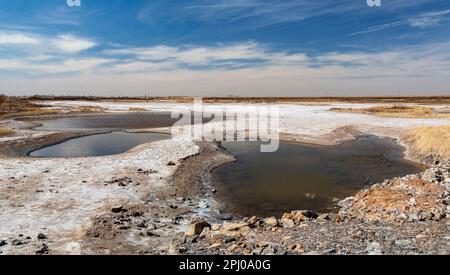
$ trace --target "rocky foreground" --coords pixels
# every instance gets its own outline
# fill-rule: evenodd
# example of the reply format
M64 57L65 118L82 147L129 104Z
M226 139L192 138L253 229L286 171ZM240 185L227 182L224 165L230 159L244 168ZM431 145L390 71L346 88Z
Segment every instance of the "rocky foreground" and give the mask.
M319 214L309 211L294 211L285 214L279 219L274 217L264 218L253 217L235 221L227 221L221 224L214 224L202 219L193 220L185 234L173 242L169 253L192 254L254 254L258 255L283 254L450 254L450 161L434 163L433 167L420 174L387 180L382 183L374 185L339 203L341 207L339 213Z

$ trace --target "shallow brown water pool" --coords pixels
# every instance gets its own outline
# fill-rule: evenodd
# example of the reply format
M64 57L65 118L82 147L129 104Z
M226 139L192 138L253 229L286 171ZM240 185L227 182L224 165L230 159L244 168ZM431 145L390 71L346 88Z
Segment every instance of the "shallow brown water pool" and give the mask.
M328 211L332 209L335 201L353 195L365 186L379 182L385 179L420 172L424 167L403 159L403 148L390 139L366 136L353 141L334 146L317 146L295 143L281 143L278 151L274 153L260 153L260 143L254 142L226 142L222 144L230 152L237 157L237 161L216 169L213 176L213 182L225 204L226 211L246 216L259 215L263 216L272 215L278 216L286 211L306 209L320 211Z

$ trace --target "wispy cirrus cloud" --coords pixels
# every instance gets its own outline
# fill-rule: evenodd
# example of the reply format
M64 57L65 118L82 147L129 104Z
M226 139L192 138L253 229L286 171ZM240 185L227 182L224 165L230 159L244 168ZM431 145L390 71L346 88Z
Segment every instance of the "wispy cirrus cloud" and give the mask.
M369 33L381 31L398 27L407 26L419 28L423 28L430 27L442 24L446 22L450 21L450 9L446 9L446 10L430 12L422 13L414 17L409 18L378 25L369 27L364 30L355 32L348 35L351 36Z
M368 7L365 0L343 0L339 1L331 0L304 0L300 1L296 0L276 0L272 1L260 0L197 0L193 1L186 1L179 5L173 6L166 2L160 2L152 3L139 10L136 18L140 21L146 23L157 21L158 17L163 18L169 18L173 22L187 22L185 21L216 23L218 22L235 23L246 23L239 28L260 28L272 25L299 22L309 19L327 15L338 15L349 14L353 16L358 16L371 13L374 10ZM427 0L393 0L383 3L384 9L378 12L388 13L424 4Z

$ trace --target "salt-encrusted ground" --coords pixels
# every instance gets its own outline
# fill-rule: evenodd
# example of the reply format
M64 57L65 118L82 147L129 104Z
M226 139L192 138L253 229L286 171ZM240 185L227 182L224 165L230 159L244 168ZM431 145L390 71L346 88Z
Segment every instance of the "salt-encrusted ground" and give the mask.
M240 113L250 111L257 106L278 108L280 117L279 124L279 128L280 132L284 138L315 143L331 144L353 137L347 130L339 131L350 127L357 131L364 133L369 133L394 137L399 137L403 131L416 127L423 126L434 126L450 124L450 118L435 119L401 118L392 118L361 114L336 112L328 111L332 108L362 108L374 106L374 104L353 104L332 103L328 104L227 104L204 104L204 111L207 113L222 110L233 113ZM183 109L187 107L193 110L193 105L180 104L174 103L141 103L99 102L75 101L51 101L44 104L51 106L58 106L62 108L86 106L100 107L110 111L127 111L131 108L140 108L148 110L170 111ZM431 105L436 110L447 110L449 106L443 105Z
M165 206L187 210L170 212L168 216L156 221L145 220L146 225L144 233L139 224L132 225L140 229L146 237L161 236L161 232L153 232L160 226L166 234L173 234L185 228L178 222L177 215L192 211L193 207L199 201L192 201L188 198L174 198L161 201L147 199L153 194L164 192L173 187L170 183L177 166L167 165L172 161L179 165L180 160L198 153L199 147L193 141L173 139L140 146L124 154L103 157L62 159L0 158L0 252L4 254L17 253L33 254L37 252L64 253L110 253L110 250L98 250L106 244L95 244L91 239L86 246L86 235L88 231L93 233L89 235L93 239L102 232L121 230L127 230L129 224L134 224L136 217L129 217L122 213L121 205L125 207L146 204L146 208ZM361 133L369 133L399 138L407 130L413 127L450 124L450 119L427 119L387 118L360 114L338 113L328 111L331 107L354 108L373 106L366 104L345 104L311 105L276 104L280 111L280 131L284 139L330 144L351 138ZM101 107L109 111L127 111L131 108L144 108L148 110L163 110L168 111L185 108L182 104L163 103L65 102L45 102L47 104L67 111L74 107L87 106ZM2 126L16 129L16 136L0 138L0 143L15 140L19 141L51 134L52 132L44 133L25 128L24 123L11 120L2 122ZM212 112L224 109L231 112L242 112L255 104L207 104L205 112ZM112 226L104 229L97 225L92 230L93 220L100 216L103 225L114 221ZM148 253L173 253L173 247L164 243L165 247ZM128 252L136 254L136 250L119 248L114 253ZM44 234L46 238L38 239L38 233ZM140 245L147 246L146 239L141 241ZM432 106L442 110L448 106ZM116 235L107 238L118 239ZM113 247L114 242L109 242L109 246ZM130 210L126 213L138 213ZM140 241L127 240L131 243Z
M154 191L159 191L168 183L177 166L167 166L170 161L177 163L181 159L198 152L198 146L189 141L172 139L139 146L130 152L119 155L88 158L56 159L33 159L29 158L7 159L0 159L0 240L7 240L7 244L0 248L3 253L34 253L38 248L29 245L25 251L20 250L21 246L13 246L14 241L27 242L26 238L31 237L31 241L36 241L39 232L51 237L52 242L51 247L53 253L80 253L80 244L86 231L90 226L93 217L110 212L113 207L123 205L141 203ZM114 179L120 179L126 177L132 177L130 182L124 182L121 187ZM141 176L136 176L138 170L152 172Z

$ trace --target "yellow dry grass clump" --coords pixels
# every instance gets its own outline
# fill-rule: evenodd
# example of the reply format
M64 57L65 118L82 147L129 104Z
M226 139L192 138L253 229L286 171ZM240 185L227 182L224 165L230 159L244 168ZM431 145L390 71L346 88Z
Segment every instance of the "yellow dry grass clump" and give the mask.
M450 117L450 114L438 114L434 112L432 108L426 107L415 106L395 105L394 106L390 105L391 106L379 106L364 108L331 108L330 111L355 113L372 114L382 116L390 117L411 118L435 118Z
M10 129L2 128L0 128L0 137L10 136L10 135L14 134L14 131Z
M129 111L138 112L144 112L148 110L146 108L136 107L131 107L130 106Z
M406 137L406 141L411 144L411 149L413 153L419 156L424 157L433 154L437 155L438 157L447 159L450 158L450 124L445 126L427 127L420 127L412 130L408 133Z

